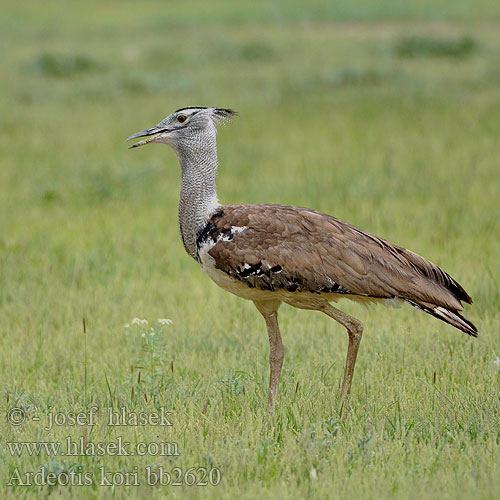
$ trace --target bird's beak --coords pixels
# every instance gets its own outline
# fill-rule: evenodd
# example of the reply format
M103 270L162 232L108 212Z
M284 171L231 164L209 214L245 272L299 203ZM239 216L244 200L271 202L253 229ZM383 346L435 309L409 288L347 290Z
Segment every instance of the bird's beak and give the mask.
M169 132L167 128L162 127L158 125L156 125L150 128L136 133L127 138L126 141L141 137L148 137L148 138L140 141L130 146L129 145L129 149L137 147L153 142L155 142L159 134Z

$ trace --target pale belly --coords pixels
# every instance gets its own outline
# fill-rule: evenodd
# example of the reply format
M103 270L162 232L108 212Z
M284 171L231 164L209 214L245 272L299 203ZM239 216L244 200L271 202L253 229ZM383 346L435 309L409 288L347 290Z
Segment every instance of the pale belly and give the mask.
M203 271L219 286L225 290L245 299L254 301L271 300L279 300L282 294L278 291L273 291L263 290L256 288L251 288L245 283L216 268L214 259L207 253L209 252L200 251L200 263Z

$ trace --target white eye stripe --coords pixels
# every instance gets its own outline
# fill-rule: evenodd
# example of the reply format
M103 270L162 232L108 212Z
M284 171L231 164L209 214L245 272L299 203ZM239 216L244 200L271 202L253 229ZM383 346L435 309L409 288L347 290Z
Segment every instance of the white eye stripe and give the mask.
M207 108L183 108L176 111L177 114L186 116L187 117L191 116Z

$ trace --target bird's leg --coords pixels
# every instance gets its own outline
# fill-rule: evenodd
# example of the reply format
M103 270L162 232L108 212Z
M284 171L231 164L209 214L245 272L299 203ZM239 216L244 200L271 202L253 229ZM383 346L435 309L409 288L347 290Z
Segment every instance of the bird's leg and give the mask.
M353 374L357 355L363 331L363 326L360 321L335 308L328 303L321 308L321 311L341 324L346 328L349 336L349 340L345 370L342 386L342 395L346 398L349 396L351 388Z
M280 377L284 356L284 349L279 328L278 319L278 309L280 305L280 301L254 301L257 308L264 318L266 323L269 338L270 348L269 358L270 366L270 373L268 407L270 413L272 412L273 406L277 398Z

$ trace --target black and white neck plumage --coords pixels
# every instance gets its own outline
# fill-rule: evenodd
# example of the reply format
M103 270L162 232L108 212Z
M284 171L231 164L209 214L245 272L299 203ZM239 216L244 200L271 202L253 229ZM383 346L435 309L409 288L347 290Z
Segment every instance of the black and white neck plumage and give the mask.
M219 206L216 190L215 178L218 164L216 138L217 132L216 123L229 118L235 114L232 110L227 109L203 107L188 107L177 110L157 125L151 128L133 135L128 139L145 136L149 138L131 146L134 147L151 142L161 142L169 144L176 152L182 171L181 191L178 212L181 237L186 250L194 259L198 258L197 238Z
M180 199L178 209L180 232L185 249L193 258L197 258L197 252L196 243L198 235L207 224L210 218L219 206L216 190L215 177L218 164L216 145L216 126L211 123L203 134L192 134L176 145L176 151L182 170L182 175Z

